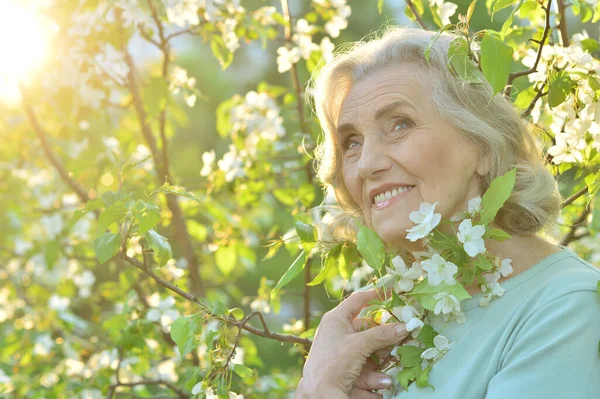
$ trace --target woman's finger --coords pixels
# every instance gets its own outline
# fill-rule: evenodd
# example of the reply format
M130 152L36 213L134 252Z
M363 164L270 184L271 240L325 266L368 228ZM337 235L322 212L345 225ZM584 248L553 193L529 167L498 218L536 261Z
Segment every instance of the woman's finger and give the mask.
M349 399L381 399L384 397L380 394L376 393L358 389L354 388L353 387L349 394Z
M363 369L359 375L353 387L358 389L370 391L371 390L385 389L389 388L392 384L392 378L385 374L386 373L365 370Z
M396 324L387 324L378 326L365 331L355 333L347 337L353 341L356 348L358 348L368 355L377 350L384 349L397 344L407 337L409 333L402 322Z
M379 288L366 291L359 291L352 294L338 305L334 310L348 320L352 321L368 303L370 301L376 299L383 299L388 297L391 293L392 289L388 288L385 292Z
M355 332L363 331L377 326L379 325L371 319L366 317L364 318L356 318L352 320L351 324Z

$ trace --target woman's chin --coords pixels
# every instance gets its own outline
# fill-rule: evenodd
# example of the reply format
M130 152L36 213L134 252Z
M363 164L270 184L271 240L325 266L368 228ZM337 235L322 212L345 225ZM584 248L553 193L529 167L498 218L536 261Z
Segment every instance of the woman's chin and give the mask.
M421 240L414 242L409 241L406 237L407 235L406 229L397 229L399 228L389 229L381 228L375 230L381 239L385 242L387 246L394 248L403 249L413 252L423 250L423 246Z

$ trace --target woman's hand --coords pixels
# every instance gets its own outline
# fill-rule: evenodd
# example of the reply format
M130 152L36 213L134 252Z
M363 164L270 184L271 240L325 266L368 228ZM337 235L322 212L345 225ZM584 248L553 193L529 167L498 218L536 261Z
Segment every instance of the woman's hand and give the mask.
M368 391L372 389L385 388L384 384L376 384L377 377L385 376L375 371L377 365L367 363L367 360L373 352L388 348L398 343L408 336L404 324L387 324L360 331L361 319L354 320L358 314L371 300L383 298L383 291L373 289L368 291L354 293L335 308L325 314L318 327L310 352L303 370L303 376L296 392L296 398L378 398L382 396Z

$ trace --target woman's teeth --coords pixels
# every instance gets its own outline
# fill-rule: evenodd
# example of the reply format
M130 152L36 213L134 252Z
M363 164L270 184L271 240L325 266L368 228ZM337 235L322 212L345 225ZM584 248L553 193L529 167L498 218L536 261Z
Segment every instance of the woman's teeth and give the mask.
M404 192L408 191L414 187L400 187L385 192L377 195L374 199L375 204L391 199L393 197L403 193Z

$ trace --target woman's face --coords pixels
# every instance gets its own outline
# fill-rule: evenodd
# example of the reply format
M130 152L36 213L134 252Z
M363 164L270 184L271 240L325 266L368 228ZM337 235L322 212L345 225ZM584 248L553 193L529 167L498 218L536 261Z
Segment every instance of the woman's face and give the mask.
M409 218L410 213L418 210L421 202L433 203L439 202L434 211L442 214L442 219L448 219L454 214L467 209L468 200L481 194L477 174L483 175L488 172L483 162L479 162L479 149L460 140L460 134L439 116L432 103L431 90L420 84L413 63L384 69L365 79L355 83L344 100L338 121L338 149L341 153L343 180L352 197L361 209L367 225L375 231L387 243L413 251L422 250L422 244L418 242L412 243L406 239L407 232L414 224ZM402 186L410 186L409 190L402 193Z

